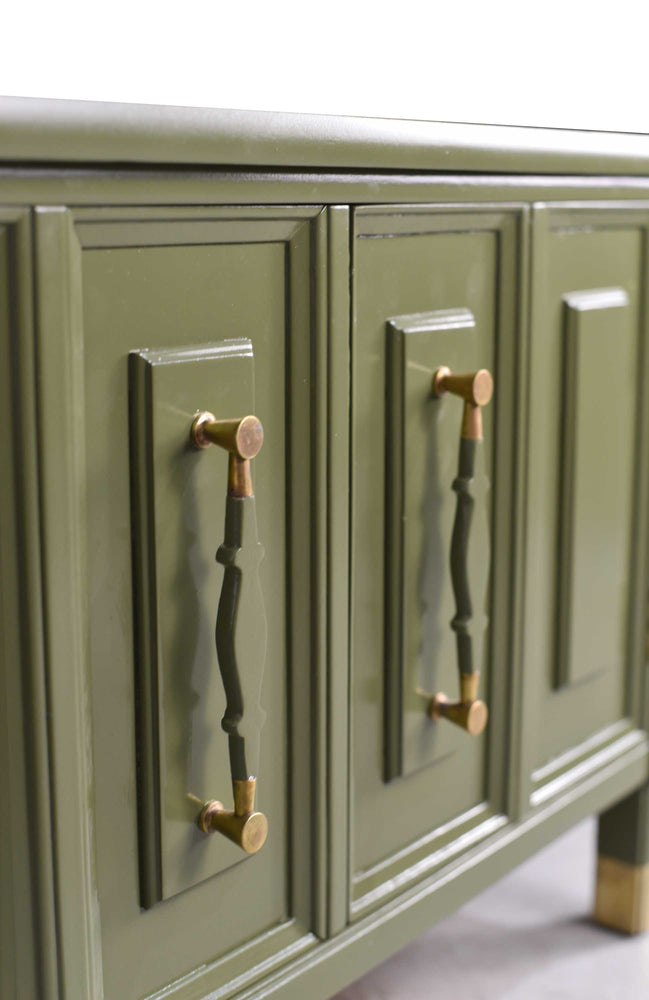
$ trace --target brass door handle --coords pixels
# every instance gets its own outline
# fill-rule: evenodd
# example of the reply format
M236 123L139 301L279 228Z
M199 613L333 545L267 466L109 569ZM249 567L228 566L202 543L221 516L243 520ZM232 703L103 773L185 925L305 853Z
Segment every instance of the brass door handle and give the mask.
M262 847L267 837L268 823L263 813L255 810L256 777L259 763L259 744L262 714L259 703L265 648L265 618L258 569L264 552L257 537L255 503L249 462L258 454L263 442L263 428L257 417L251 415L232 420L216 420L213 414L205 411L198 414L192 423L191 438L194 444L203 449L214 443L228 451L229 458L224 540L215 557L225 568L217 614L215 636L218 661L226 696L226 708L221 725L228 736L230 766L233 790L233 809L228 811L219 800L208 800L203 805L197 825L206 833L219 831L248 853L254 853Z
M460 701L452 702L442 693L436 694L428 704L428 716L435 721L445 718L462 727L472 735L477 735L484 730L488 717L487 705L477 698L479 683L479 671L474 667L471 630L472 610L468 576L468 545L474 500L470 490L474 476L476 448L482 437L482 407L490 401L493 393L493 378L487 369L465 374L453 374L448 368L442 367L435 374L433 380L433 392L437 397L449 392L463 399L464 405L460 441L458 474L451 487L458 494L450 554L451 576L457 611L450 624L456 635L460 691Z

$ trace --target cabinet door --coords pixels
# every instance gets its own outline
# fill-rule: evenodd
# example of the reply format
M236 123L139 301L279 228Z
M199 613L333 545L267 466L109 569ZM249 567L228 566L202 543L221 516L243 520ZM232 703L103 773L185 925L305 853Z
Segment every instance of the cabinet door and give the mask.
M210 994L236 978L239 989L315 943L314 933L327 934L327 819L313 790L325 782L327 676L316 594L323 588L325 505L326 401L326 290L327 242L327 215L310 209L46 210L37 213L40 369L43 415L43 467L48 629L57 822L58 886L62 901L63 965L69 980L86 978L70 995L125 1000L161 993L180 998ZM226 704L213 638L223 571L214 558L224 536L228 457L214 447L204 452L190 446L190 427L196 410L210 410L221 420L256 414L264 425L265 445L252 464L259 538L265 551L259 569L265 612L237 606L236 646L266 647L257 807L268 817L269 837L259 853L248 855L218 833L203 834L195 823L205 798L233 805L227 737L220 727ZM90 707L91 741L80 724Z
M354 265L351 647L353 723L352 758L352 915L358 916L458 854L503 824L508 802L503 751L509 737L512 598L515 576L517 404L524 332L521 328L524 274L520 258L525 211L517 208L422 208L363 209L357 213ZM434 722L426 714L432 695L443 691L451 700L459 697L458 655L451 621L457 613L451 563L463 403L451 394L436 399L432 392L433 373L443 365L458 373L489 369L495 380L494 399L483 412L484 440L478 449L471 491L475 503L464 567L472 607L464 624L471 638L474 666L481 671L480 694L490 703L491 719L484 735L472 736L446 719Z
M526 718L524 723L533 803L545 801L639 737L633 730L639 709L639 672L642 666L645 580L647 451L646 251L647 209L609 206L537 206L534 219L530 405L526 638Z

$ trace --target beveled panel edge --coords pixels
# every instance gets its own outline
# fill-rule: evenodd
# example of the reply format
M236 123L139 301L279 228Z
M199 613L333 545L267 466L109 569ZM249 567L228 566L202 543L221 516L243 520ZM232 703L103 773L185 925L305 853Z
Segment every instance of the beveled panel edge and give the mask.
M583 336L584 314L604 310L629 307L629 296L625 289L617 287L574 290L562 296L562 338L563 342L562 409L563 444L560 450L559 507L561 513L558 530L558 575L556 609L554 688L558 690L588 680L594 673L583 672L576 679L571 654L571 619L573 611L572 579L575 560L574 546L576 473L579 424L579 396L578 387L580 359L584 351Z
M38 208L34 218L37 370L39 394L38 453L40 464L44 646L48 691L50 780L59 804L53 810L52 838L55 874L60 989L63 996L101 996L104 992L95 848L92 737L88 644L86 532L85 457L85 429L78 417L84 406L83 338L81 248L73 228L71 213L62 207Z
M600 202L617 198L619 205L647 206L639 200L649 192L649 176L632 177L519 174L376 173L247 171L243 173L220 169L171 167L164 169L144 166L120 167L0 165L0 201L7 205L49 204L83 206L109 205L138 208L142 205L193 206L286 206L287 201L297 206L310 206L352 204L377 208L386 203L430 204L541 202L562 198L572 202L577 198Z
M177 348L133 350L128 355L130 483L132 520L131 539L133 568L134 656L137 697L137 725L136 738L138 761L137 777L139 866L141 905L146 909L190 887L170 891L166 888L164 864L161 765L161 701L164 684L161 679L160 632L156 539L156 489L154 411L154 382L156 369L185 363L236 358L253 358L253 344L248 337Z
M25 991L25 996L54 1000L59 997L54 857L52 849L53 819L50 782L51 762L48 727L49 707L45 655L37 415L38 411L32 214L28 209L2 206L0 210L0 286L4 298L0 307L0 390L3 421L0 430L0 589L0 682L3 706L0 758L5 796L0 832L6 862L0 911L5 956L0 974L0 990Z
M626 719L615 723L600 731L541 767L533 771L531 777L534 787L530 797L530 806L534 809L581 781L588 775L597 773L605 764L631 749L636 747L649 745L647 734L640 730L633 728L631 721Z
M481 803L413 842L367 870L356 874L353 880L353 901L351 907L351 919L355 920L447 865L486 838L507 825L507 817L490 809L487 803Z
M235 995L240 996L240 990L250 986L266 976L278 973L288 963L311 953L318 940L314 934L307 932L295 921L290 920L259 934L239 947L214 961L205 963L175 979L147 996L145 1000L195 1000L199 995L226 1000Z
M627 306L629 302L628 294L625 289L614 287L612 288L600 288L576 291L565 294L562 299L570 309L580 312Z
M232 243L250 244L276 242L291 243L304 225L313 222L323 210L320 205L304 207L278 206L247 207L243 206L221 207L204 207L188 206L184 209L171 206L121 208L108 206L92 209L75 209L72 214L80 243L84 250L197 245Z

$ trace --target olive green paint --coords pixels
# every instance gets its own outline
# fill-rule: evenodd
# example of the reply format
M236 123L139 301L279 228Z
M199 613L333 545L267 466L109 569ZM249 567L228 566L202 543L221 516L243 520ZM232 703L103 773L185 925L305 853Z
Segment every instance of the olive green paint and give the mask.
M35 422L21 416L35 411L35 361L31 221L27 210L1 209L0 214L0 502L0 733L0 771L4 806L0 819L0 992L4 996L41 997L54 1000L58 984L50 798L47 755L48 734L43 645L40 537L39 532L37 439Z
M92 753L91 684L88 633L88 592L85 575L87 548L87 506L84 422L78 418L84 412L83 357L84 346L81 301L81 249L74 232L71 215L65 208L46 208L35 211L36 324L41 532L44 644L48 704L50 780L53 791L51 836L54 864L60 996L100 996L103 988L94 841L96 807Z
M459 685L454 635L448 624L456 611L450 575L447 568L433 627L439 639L434 663L423 663L423 682L407 672L407 701L403 700L405 759L410 772L406 778L384 784L382 717L400 709L383 704L383 677L386 661L382 615L399 590L384 560L384 531L399 515L390 515L393 479L385 474L386 380L400 377L386 366L399 362L386 353L386 322L393 316L410 316L410 325L423 327L414 337L413 364L404 383L413 393L403 406L412 440L402 475L410 494L403 538L412 545L403 558L412 591L406 635L420 636L418 588L421 582L422 503L426 508L425 458L429 449L441 466L433 478L439 512L428 520L435 535L430 547L437 561L435 574L447 564L456 505L451 486L456 476L462 406L456 399L430 400L430 384L435 368L446 363L455 370L490 368L498 388L498 406L485 408L483 466L477 477L477 504L484 527L476 521L475 546L471 549L469 573L479 595L485 577L490 578L490 639L476 659L483 661L483 689L489 702L492 690L508 687L511 665L506 623L509 619L511 575L511 453L515 423L513 410L517 297L515 293L519 242L518 213L468 207L458 209L406 208L358 211L354 270L353 435L352 623L354 838L352 851L355 901L377 891L390 856L398 856L404 878L415 879L418 840L470 813L477 828L490 814L506 811L502 774L486 770L489 740L506 740L507 714L496 715L488 736L474 738L448 723L431 724L416 687L455 694ZM425 319L414 314L459 308L471 310L476 326L433 328L426 345ZM434 440L444 443L438 454L430 441L431 407L438 411ZM407 662L417 668L419 656L416 647ZM407 321L395 320L395 326L405 328ZM493 488L484 490L486 474ZM495 558L490 572L489 547ZM391 670L398 653L387 660ZM390 538L391 552L399 542Z
M598 854L610 857L634 866L649 864L649 787L645 784L642 788L635 791L606 811L600 816L598 834Z
M215 642L215 627L224 571L215 566L215 555L223 538L228 469L228 455L219 448L199 449L190 440L190 429L196 410L213 410L219 420L255 413L253 344L245 337L195 347L133 352L129 359L132 464L134 585L136 632L134 663L138 694L136 737L138 747L142 898L147 907L242 861L241 851L222 837L206 837L195 824L202 802L217 798L230 808L232 795L227 740L219 724L226 711ZM236 644L265 641L265 611L247 601L238 611ZM266 652L250 648L242 674L245 681L259 687ZM264 807L264 782L261 774L256 805ZM248 588L247 578L242 581L242 600Z
M428 171L435 170L561 173L646 175L649 171L649 140L645 135L514 127L267 112L257 112L21 98L9 97L0 102L0 146L3 158L11 162L45 161L180 164L328 168Z
M385 605L386 631L384 711L385 715L385 780L416 770L447 749L433 750L438 728L425 717L427 702L440 689L436 675L443 657L456 663L456 675L446 671L452 685L446 692L451 698L459 695L458 667L466 672L466 664L460 665L449 628L456 615L453 611L454 589L448 586L453 576L452 559L457 511L450 492L457 478L457 458L463 405L458 399L434 397L433 379L436 369L445 366L456 372L473 370L480 347L480 332L469 309L442 310L392 319L388 322L386 332L386 592ZM488 619L486 592L490 565L489 542L490 498L481 455L480 502L477 547L472 553L473 585L478 620L474 662L479 665L484 657L484 634ZM465 546L468 536L459 543Z
M310 459L310 398L299 387L306 384L311 340L303 335L310 322L310 212L292 217L283 210L246 210L179 217L153 213L147 222L79 222L84 242L87 421L93 440L87 479L93 495L89 568L92 591L100 593L100 578L128 579L130 562L127 361L129 350L142 345L142 329L154 330L151 347L178 349L215 338L252 337L258 374L254 406L264 424L265 444L254 465L260 532L267 552L261 571L268 623L263 772L260 776L259 802L269 820L269 839L261 852L237 865L242 853L221 837L202 838L188 815L185 835L186 871L205 853L219 858L219 892L232 901L205 920L215 888L207 881L140 916L136 854L132 854L135 800L120 798L121 812L115 812L115 785L135 785L133 715L120 712L121 691L132 682L134 668L130 629L123 629L119 609L124 597L119 587L104 597L89 617L94 664L97 855L106 991L124 997L148 993L208 957L214 960L256 936L262 951L264 936L284 923L285 935L274 942L280 951L300 927L303 934L312 928L315 903L310 879L314 816L310 809L291 809L292 796L309 803L314 764L307 738L312 679L303 664L310 664L308 616L310 579L308 510L293 509L291 475L300 480L301 496L310 486L302 471ZM197 508L195 566L203 584L194 592L197 614L184 617L195 622L209 656L200 673L213 717L200 722L219 742L194 749L215 752L213 797L226 797L231 786L225 740L217 730L224 708L213 643L214 616L218 597L218 573L213 561L223 530L226 461L219 466L216 454L186 455L196 466ZM177 555L178 525L186 523L177 508L178 481L168 494L156 495L156 530L168 535L159 557L175 568L172 588L187 577L183 552ZM197 409L234 405L235 385L228 384L226 397L218 399L219 375L199 373ZM190 418L191 360L187 368L162 365L169 384L183 393L180 411ZM113 453L111 494L101 493L102 467L106 453ZM160 597L169 603L162 618L177 614L168 576ZM182 956L166 944L178 925L184 928ZM177 675L169 704L181 712L180 681ZM289 397L296 409L288 424L284 401ZM181 431L171 414L165 422L173 434ZM164 802L170 821L174 821L173 803ZM290 837L296 837L296 850L285 850ZM161 457L168 463L163 428ZM179 740L178 718L170 739ZM150 963L138 962L140 954L151 955ZM173 469L160 480L167 488ZM286 593L297 609L288 611ZM185 488L182 503L192 503Z
M560 579L556 597L557 637L557 686L577 684L626 660L626 618L628 611L628 562L631 543L631 495L634 483L634 448L620 446L635 439L637 405L633 386L638 364L637 346L628 316L628 295L622 288L568 293L564 298L562 397L562 462L560 488L559 565ZM614 393L616 406L602 406L602 400Z
M528 508L528 580L526 591L524 727L527 763L534 783L552 778L551 758L560 772L561 756L620 719L638 720L639 699L630 699L642 666L636 629L643 627L638 611L631 615L631 595L644 588L644 557L637 559L635 549L643 550L645 513L639 503L647 476L647 460L639 445L645 439L646 413L637 388L646 364L645 331L642 310L646 210L541 205L535 212L533 253ZM599 644L606 647L606 663L592 669L590 612L598 619ZM559 608L559 592L573 607L569 630ZM629 303L606 308L613 287ZM602 577L599 560L611 561L611 570ZM568 638L578 651L571 662ZM616 407L608 418L604 402ZM569 519L584 515L577 526Z
M3 470L0 540L2 675L7 707L0 760L6 808L3 815L0 985L25 1000L203 1000L207 996L245 1000L323 1000L582 817L603 810L599 848L632 864L647 861L645 663L649 423L647 327L648 147L645 139L449 126L35 103L0 106L1 203L0 252ZM152 743L136 707L136 595L147 588L133 571L133 526L147 523L146 503L131 508L130 438L143 428L128 418L128 354L134 350L191 348L233 336L251 339L255 353L256 398L268 437L253 467L260 537L267 551L260 572L269 625L259 803L271 820L269 840L257 857L234 863L142 911L138 846L146 826L137 810L138 772ZM484 470L491 487L476 503L468 566L470 586L490 561L483 693L490 705L490 726L479 741L445 727L451 756L384 783L385 592L395 583L385 571L386 469L386 323L396 316L465 308L475 315L481 365L495 371L495 396L485 413ZM589 671L584 620L557 617L557 606L578 602L596 549L583 524L583 502L601 485L615 529L608 533L629 586L602 627L621 653L607 670ZM588 387L621 379L601 403L623 444L610 482L598 474L587 390L565 399L568 386ZM212 561L223 532L223 490L214 481L199 502L213 505L213 536L205 545L205 628L213 630L220 568ZM460 404L449 421L449 468L444 560L450 552ZM620 288L629 304L584 313L574 293ZM451 695L458 684L450 603L443 627L451 641L441 680ZM206 737L229 786L227 753L218 710ZM485 516L491 559L476 557L480 515ZM158 558L173 550L175 531L151 536ZM624 349L602 361L609 335ZM172 517L177 498L166 495L159 513ZM183 699L171 697L172 714L183 717ZM217 455L201 455L219 479ZM56 148L74 161L52 166ZM221 688L211 644L211 679ZM403 556L417 565L416 542Z
M4 166L0 165L0 204L11 205L25 204L91 206L99 218L102 206L130 206L127 218L142 207L159 204L182 206L285 204L315 205L347 203L351 205L414 204L511 203L564 200L626 202L627 206L642 208L649 193L649 178L622 176L580 177L564 173L556 176L442 173L338 172L253 170L242 173L232 170L179 168L164 170L141 166L108 168L100 165L82 168L43 166L31 170L23 166Z

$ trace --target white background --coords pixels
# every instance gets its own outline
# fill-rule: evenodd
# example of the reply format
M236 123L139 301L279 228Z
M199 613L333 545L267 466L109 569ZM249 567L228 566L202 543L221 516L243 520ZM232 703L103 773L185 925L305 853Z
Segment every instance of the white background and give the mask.
M287 0L208 2L113 0L103 4L86 0L52 0L47 4L26 0L19 8L0 11L3 40L0 64L0 94L7 95L427 119L436 120L649 132L649 0L515 2L511 0L469 0L366 2L331 0L327 3Z

